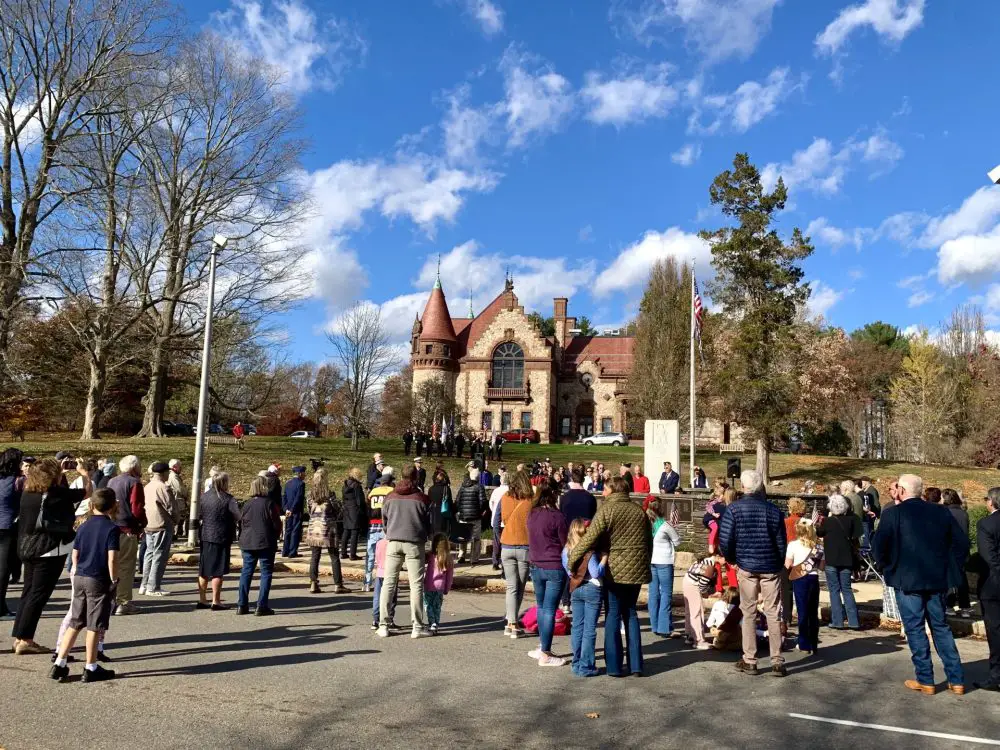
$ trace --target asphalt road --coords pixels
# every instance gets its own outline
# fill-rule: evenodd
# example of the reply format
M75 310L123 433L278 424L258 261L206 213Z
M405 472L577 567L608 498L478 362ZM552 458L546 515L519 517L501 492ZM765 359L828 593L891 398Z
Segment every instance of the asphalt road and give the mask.
M536 642L500 638L503 596L454 592L445 599L442 635L413 642L405 633L382 641L370 629L370 596L309 595L303 577L278 576L272 594L276 617L237 617L234 612L194 612L193 570L170 569L166 587L178 594L164 599L141 599L143 614L113 619L107 645L120 679L90 686L79 683L80 663L71 665L75 680L65 685L48 681L49 658L0 654L0 746L7 750L237 748L252 750L303 750L307 748L638 748L775 748L975 748L967 739L944 739L832 724L792 717L790 713L1000 741L1000 696L980 691L927 697L902 689L902 680L913 676L908 652L884 632L843 635L825 631L818 658L789 654L789 678L738 675L732 666L737 655L686 650L679 641L646 640L647 677L622 679L573 677L568 669L539 668L526 655ZM38 641L51 646L67 603L68 584L62 581L40 625ZM987 650L983 642L964 640L959 643L970 684L985 675ZM235 601L235 580L228 581L225 599ZM569 638L556 638L556 651L566 653ZM396 621L406 622L408 607L402 600ZM15 607L19 586L8 595Z

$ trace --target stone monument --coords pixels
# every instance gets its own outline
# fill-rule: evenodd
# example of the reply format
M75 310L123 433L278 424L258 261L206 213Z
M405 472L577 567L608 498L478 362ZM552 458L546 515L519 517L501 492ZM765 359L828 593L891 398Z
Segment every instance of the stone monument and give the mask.
M656 494L660 476L663 470L663 463L669 461L674 469L681 477L681 485L686 487L689 483L681 469L680 458L680 429L678 420L646 420L644 427L644 458L643 465L644 473L649 477L652 491Z

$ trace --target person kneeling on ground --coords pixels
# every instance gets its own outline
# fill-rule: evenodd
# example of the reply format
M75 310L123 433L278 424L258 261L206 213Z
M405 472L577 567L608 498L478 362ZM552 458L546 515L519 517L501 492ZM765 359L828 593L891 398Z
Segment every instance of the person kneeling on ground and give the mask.
M115 678L115 671L105 669L98 664L98 642L100 633L108 628L117 581L113 579L121 531L111 517L117 505L113 491L97 490L92 500L93 515L81 526L74 541L72 556L73 601L70 622L50 673L51 678L60 682L68 677L69 671L67 664L68 656L81 630L86 628L86 664L82 680L87 683Z

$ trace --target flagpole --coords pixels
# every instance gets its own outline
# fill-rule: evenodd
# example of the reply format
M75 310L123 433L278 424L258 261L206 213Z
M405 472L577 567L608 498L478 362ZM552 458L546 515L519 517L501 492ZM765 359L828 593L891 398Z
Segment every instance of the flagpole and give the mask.
M696 323L695 300L695 280L694 263L691 267L691 292L690 315L690 394L689 435L689 466L690 486L694 488L695 482L694 470L695 464L696 399L695 375L695 327Z

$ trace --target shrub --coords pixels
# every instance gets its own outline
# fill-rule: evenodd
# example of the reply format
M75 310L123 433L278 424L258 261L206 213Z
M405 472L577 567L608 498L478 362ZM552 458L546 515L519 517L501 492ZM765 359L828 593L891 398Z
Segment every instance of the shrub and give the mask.
M987 436L979 450L973 454L973 461L976 466L994 468L1000 466L1000 430L994 430Z
M979 521L988 516L989 514L985 504L978 503L976 504L969 504L967 510L969 517L969 534L972 553L977 552L977 529Z

